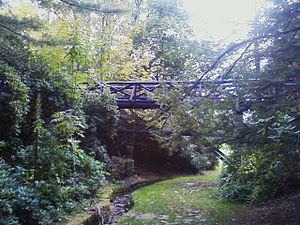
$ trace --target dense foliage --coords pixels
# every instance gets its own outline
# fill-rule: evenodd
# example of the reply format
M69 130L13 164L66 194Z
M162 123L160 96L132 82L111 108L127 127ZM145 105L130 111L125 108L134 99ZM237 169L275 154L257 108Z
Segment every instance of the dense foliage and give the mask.
M132 128L139 124L154 131L146 137L174 157L165 159L175 159L173 163L179 158L197 170L211 168L218 163L214 151L225 148L229 151L220 179L220 193L225 199L256 202L272 198L300 185L300 160L299 149L300 141L299 74L300 70L299 1L274 0L273 5L268 11L257 17L249 40L229 47L226 52L214 61L222 48L210 42L195 41L180 1L174 0L96 1L27 1L20 0L16 2L0 1L0 126L0 224L59 224L67 214L96 197L97 191L104 183L111 167L111 160L104 142L114 146L113 140L118 131L119 113L114 98L107 90L100 90L94 87L94 81L132 80L185 81L198 80L207 82L204 90L196 91L183 86L173 90L157 89L160 104L165 107L162 113L151 111L122 111L122 124ZM228 79L234 82L234 87L224 88L217 83ZM133 142L128 148L131 158L135 147L145 148ZM262 101L252 101L258 98Z
M257 41L255 50L253 53L255 60L255 65L253 77L260 80L258 85L250 88L256 92L273 93L271 99L264 103L254 105L251 110L243 114L249 116L246 122L244 118L244 129L238 128L239 132L243 133L245 137L230 145L233 149L229 158L229 162L225 167L221 179L221 192L225 198L252 201L260 201L275 197L300 185L299 142L300 123L299 118L300 114L299 101L299 86L287 86L286 84L299 84L299 45L300 41L297 27L298 28L300 23L299 16L299 1L273 1L273 5L264 16L258 18L255 28L253 32L256 37L273 34L274 37ZM278 35L279 32L288 32L284 36Z
M272 198L298 187L300 183L299 144L299 28L299 1L274 1L272 6L267 12L258 16L249 40L230 46L223 56L219 58L215 65L202 74L199 81L206 81L207 85L211 85L205 94L189 90L171 91L168 96L162 95L161 102L170 106L165 114L166 118L157 137L164 144L175 150L181 149L186 152L200 153L200 160L207 154L211 154L217 148L225 148L229 151L220 180L220 193L225 199L256 202ZM235 85L227 88L217 83L229 79ZM163 135L169 130L174 132L170 135Z
M106 170L106 163L109 163L107 152L100 140L99 133L104 129L108 135L113 135L118 115L113 98L104 92L89 91L88 84L80 85L73 80L77 79L82 84L83 80L82 75L75 72L67 66L58 68L40 54L30 50L28 41L4 29L1 34L0 61L0 71L1 93L0 97L1 145L0 155L1 159L0 171L1 175L1 185L0 224L59 224L67 213L72 212L75 208L82 207L96 197L98 190L105 182ZM70 54L69 62L77 63L75 56ZM12 23L8 20L6 24L23 23L17 20ZM25 28L13 26L16 30ZM70 43L76 48L76 43ZM84 79L87 83L91 81Z
M105 80L140 79L140 75L149 80L155 74L170 71L171 75L164 78L175 77L187 70L187 63L190 59L188 50L189 46L184 43L187 33L182 36L181 29L186 24L181 22L183 15L179 10L180 4L169 1L166 8L163 1L135 2L136 12L123 14L118 9L114 14L99 13L93 9L99 5L80 5L80 7L73 7L62 2L40 1L36 4L24 4L21 0L17 3L5 2L0 20L1 30L0 64L1 98L0 110L1 164L1 224L56 224L61 222L65 216L78 207L82 207L94 198L98 189L104 184L107 171L111 169L111 161L106 148L102 145L102 140L109 141L115 134L118 114L114 99L109 93L92 88L94 79ZM130 6L129 1L108 5L113 8ZM163 18L170 20L158 29L154 25ZM143 55L150 47L153 51L153 55ZM187 153L182 153L190 160L195 160ZM145 20L144 15L149 13L151 19ZM169 17L175 10L178 17ZM171 26L178 26L175 30ZM179 53L181 58L176 59ZM171 62L175 60L179 63Z

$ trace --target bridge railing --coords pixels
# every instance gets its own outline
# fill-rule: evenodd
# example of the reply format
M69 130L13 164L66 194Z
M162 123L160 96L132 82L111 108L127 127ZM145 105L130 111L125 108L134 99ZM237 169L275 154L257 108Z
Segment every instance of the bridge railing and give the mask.
M167 93L171 90L181 90L184 92L193 86L193 96L201 98L209 96L210 99L220 101L224 101L229 98L239 98L239 89L249 86L249 83L255 84L261 82L256 79L250 79L246 81L238 81L231 79L227 79L225 80L208 80L200 82L195 86L195 81L166 81L162 82L154 81L125 81L103 82L96 82L96 83L100 89L105 87L109 88L111 94L115 94L117 103L120 109L121 108L150 109L155 109L163 107L157 103L158 96L162 94ZM244 94L243 101L251 102L260 101L266 101L276 97L276 88L272 85L268 88L266 84L266 87L260 87L256 90L251 89L248 93ZM285 87L294 87L298 88L300 84L292 80L289 80L282 85ZM270 81L270 84L274 83L276 81Z

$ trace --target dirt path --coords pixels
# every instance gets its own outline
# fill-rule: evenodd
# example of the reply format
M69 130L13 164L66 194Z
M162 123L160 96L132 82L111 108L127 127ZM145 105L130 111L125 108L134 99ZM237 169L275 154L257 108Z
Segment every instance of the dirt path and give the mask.
M249 210L239 221L237 224L240 225L296 225L296 213L294 207L293 199L293 195L288 196L284 196L275 200L269 201L258 206L252 207Z

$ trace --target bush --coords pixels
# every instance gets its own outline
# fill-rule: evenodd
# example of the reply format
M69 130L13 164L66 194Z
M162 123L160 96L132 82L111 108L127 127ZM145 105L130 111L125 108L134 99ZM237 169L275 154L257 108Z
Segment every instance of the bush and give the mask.
M82 98L83 102L82 108L85 115L86 120L85 121L87 128L85 132L85 137L81 141L80 147L85 150L88 154L92 156L96 159L106 164L106 169L110 171L111 161L106 149L102 143L104 139L107 142L111 142L113 137L116 132L116 127L118 123L119 117L119 112L114 98L110 94L106 92L100 93L96 91L88 91L84 93Z
M108 160L97 156L105 154L105 149L97 135L97 130L106 129L115 117L114 108L112 99L108 99L103 95L78 88L76 90L77 95L71 96L70 91L75 91L68 81L68 74L61 74L53 68L39 56L32 54L22 42L13 37L0 44L0 55L5 56L0 59L0 120L1 124L0 141L0 224L28 224L32 225L41 224L60 224L67 215L76 208L81 207L96 197L97 190L105 183L105 164ZM82 140L90 141L94 138L96 144L87 146ZM92 100L87 100L84 95L95 96Z
M222 172L220 176L220 186L219 190L223 198L231 200L254 202L264 201L275 197L285 192L285 189L291 186L297 186L300 182L300 174L299 157L297 153L293 154L285 149L286 146L272 146L272 149L267 143L262 149L258 149L247 147L242 148L240 151L235 151L229 156L228 160L225 164Z
M74 152L70 145L60 143L53 134L48 130L43 129L40 135L40 142L38 150L37 159L34 145L28 146L18 152L19 165L23 166L18 168L18 172L9 168L2 160L1 163L1 181L5 187L1 189L7 193L4 197L6 206L1 209L3 220L9 221L12 217L21 224L55 224L60 223L65 216L81 204L83 199L91 199L95 198L97 190L105 181L105 174L103 171L104 164L96 160L82 151Z
M35 190L29 186L23 185L19 182L20 172L15 171L2 160L0 160L0 214L0 224L12 224L10 225L21 224L25 221L30 224L32 222L36 219L34 213L36 215L40 205L39 197ZM29 213L30 211L34 211L33 213Z

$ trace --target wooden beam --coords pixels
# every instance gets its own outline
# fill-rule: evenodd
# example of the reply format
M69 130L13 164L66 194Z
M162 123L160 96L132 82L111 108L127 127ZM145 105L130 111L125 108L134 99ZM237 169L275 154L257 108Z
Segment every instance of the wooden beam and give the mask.
M134 101L136 96L137 89L137 85L136 83L133 87L129 100L132 101Z
M125 81L103 82L95 82L102 91L101 87L109 87L112 94L117 94L116 98L117 104L120 109L157 109L162 108L157 104L157 100L153 94L153 99L149 99L148 93L154 93L155 89L162 88L165 94L167 94L169 90L174 90L183 87L188 88L194 85L195 87L195 97L199 97L201 99L206 98L215 101L224 101L229 98L237 98L236 80L232 79L228 79L224 80L204 80L200 82L195 86L193 81L166 81L162 82L154 81ZM258 102L263 102L272 100L275 96L275 94L271 92L267 92L269 89L265 87L259 87L265 91L260 91L258 97L255 92L250 95L241 96L241 100L240 103L242 107L250 104L251 105ZM269 81L269 86L273 88L273 84L277 84L277 83L286 87L297 88L300 84L292 80L288 80L284 83L280 82ZM247 82L241 83L240 86L247 86L249 82L258 82L261 80L253 79L249 79Z

